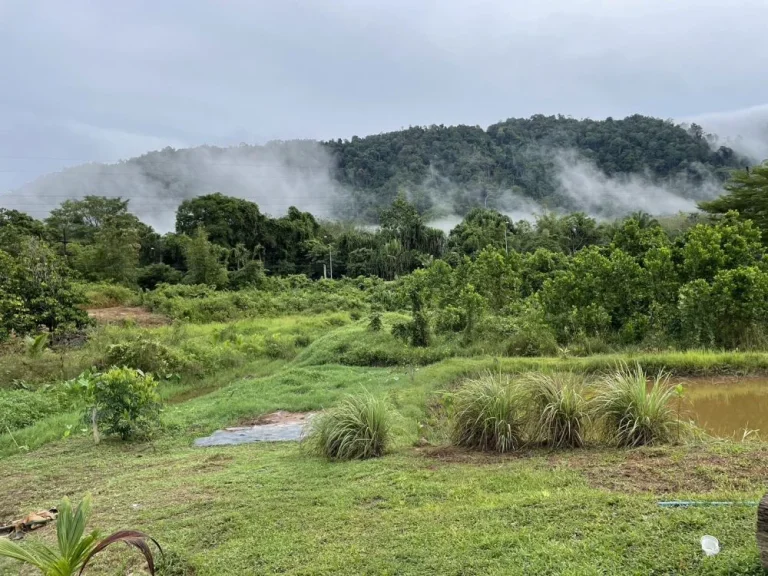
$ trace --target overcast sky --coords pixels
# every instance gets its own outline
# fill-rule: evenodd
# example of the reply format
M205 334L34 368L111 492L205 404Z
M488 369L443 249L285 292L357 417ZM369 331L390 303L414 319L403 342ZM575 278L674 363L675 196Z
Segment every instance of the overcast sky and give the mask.
M432 123L487 125L505 118L557 113L598 118L640 113L667 118L714 118L724 129L750 130L755 117L768 118L768 87L763 68L768 59L768 0L475 0L0 0L0 190L16 187L42 173L84 161L112 161L169 145L177 147L204 144L259 143L272 139L349 137Z

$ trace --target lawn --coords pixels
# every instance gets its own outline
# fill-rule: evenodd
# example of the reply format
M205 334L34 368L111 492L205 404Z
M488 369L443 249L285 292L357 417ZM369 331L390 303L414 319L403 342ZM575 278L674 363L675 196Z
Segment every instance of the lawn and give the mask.
M766 371L768 355L700 352L548 358L449 357L426 366L387 334L369 334L363 322L332 316L238 322L239 340L224 333L226 325L151 328L142 332L206 361L217 362L211 370L164 383L166 433L150 443L103 442L97 446L81 432L78 412L52 416L10 435L0 435L1 519L7 519L55 505L65 494L75 499L90 491L94 498L93 525L103 529L138 528L155 536L180 568L171 574L221 575L226 574L762 574L755 544L755 506L747 505L669 509L657 506L660 499L753 502L762 498L768 473L768 443L712 440L694 445L623 450L592 446L582 450L555 451L533 448L505 456L470 453L448 447L441 399L461 378L489 369L511 372L567 369L590 373L611 369L618 362L639 360L652 370L663 365L681 374L750 373ZM332 406L345 394L366 391L387 397L397 413L395 446L384 458L364 462L330 463L311 455L294 443L195 448L192 439L275 410L306 411ZM90 572L127 575L139 562L126 548L114 548ZM112 328L79 353L90 360L112 342L138 328ZM698 541L706 533L721 539L722 553L705 558ZM379 367L356 365L366 342L373 343ZM290 343L289 355L270 355L264 344L276 339ZM0 560L0 574L19 574L18 565ZM300 348L292 343L295 335L306 334L312 343ZM53 538L53 530L47 527L29 538Z

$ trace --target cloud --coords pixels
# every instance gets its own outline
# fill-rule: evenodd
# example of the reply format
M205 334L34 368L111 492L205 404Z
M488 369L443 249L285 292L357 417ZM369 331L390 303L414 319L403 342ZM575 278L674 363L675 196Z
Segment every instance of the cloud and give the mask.
M759 163L768 159L768 104L736 110L704 114L687 118L686 122L694 122L700 125L708 132L718 135L717 145L725 145L748 157L755 163Z
M72 128L67 157L110 161L133 154L134 141L123 134L143 135L170 144L176 140L191 145L230 143L233 135L247 134L251 143L273 139L349 137L432 123L486 125L510 116L523 117L539 113L599 118L637 113L676 118L717 110L745 108L766 102L764 80L755 71L768 57L763 24L768 18L765 0L734 0L728 3L703 3L698 0L554 0L532 4L523 0L433 1L425 0L247 1L185 0L114 2L27 0L23 2L0 2L0 52L13 55L3 65L3 105L0 109L0 136L12 149L20 131L3 132L26 114L31 153L24 156L53 156L49 138L68 126L88 126L113 139L101 148ZM7 170L25 171L27 181L52 168L49 163L26 161L2 166Z
M623 177L609 177L592 163L572 151L559 151L554 154L559 192L569 198L576 209L599 218L611 218L625 215L637 211L641 211L656 215L664 215L696 211L696 200L713 198L722 193L722 187L702 168L702 183L695 185L682 176L662 183L652 182L649 177L635 174Z
M274 142L264 147L240 146L228 148L202 147L192 149L168 150L143 156L130 161L111 164L85 164L43 177L20 189L0 197L0 202L4 207L20 209L40 219L66 199L80 199L87 195L129 198L129 210L161 233L174 229L176 209L183 200L219 191L228 195L249 199L259 204L261 210L274 216L283 215L292 204L321 217L331 216L343 197L343 190L331 178L332 161L325 148L312 141Z

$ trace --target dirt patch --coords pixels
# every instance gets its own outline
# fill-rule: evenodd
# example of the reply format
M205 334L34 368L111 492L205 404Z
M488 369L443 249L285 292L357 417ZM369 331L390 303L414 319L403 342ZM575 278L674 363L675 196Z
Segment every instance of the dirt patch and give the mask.
M131 322L143 327L150 327L166 325L170 323L169 319L164 316L153 313L141 307L132 307L119 306L113 307L87 310L89 316L102 324L118 324L126 322Z
M768 452L764 449L726 455L714 453L705 447L689 447L685 448L666 448L631 450L623 452L600 453L576 452L567 456L552 456L548 462L554 467L566 467L582 472L592 486L618 492L647 492L658 494L689 492L702 493L727 490L746 491L763 484L768 474Z
M436 469L443 464L462 464L478 466L497 465L506 463L512 466L537 460L535 465L550 469L566 469L575 471L584 476L590 486L614 492L663 494L682 493L703 493L721 491L747 491L763 487L768 476L768 447L748 447L728 453L719 452L717 446L702 446L664 447L623 450L602 448L565 451L554 451L543 448L531 448L506 454L498 454L491 452L477 452L449 446L415 448L417 454L434 462L427 468Z
M255 418L248 418L238 422L238 427L273 425L294 424L300 424L305 422L317 413L313 412L306 412L306 413L282 411L278 411L272 413L259 416Z
M431 446L417 448L416 452L425 457L443 463L453 463L483 465L491 465L503 462L525 459L537 455L535 450L514 451L503 454L491 452L479 452L453 446ZM539 451L538 455L542 455Z

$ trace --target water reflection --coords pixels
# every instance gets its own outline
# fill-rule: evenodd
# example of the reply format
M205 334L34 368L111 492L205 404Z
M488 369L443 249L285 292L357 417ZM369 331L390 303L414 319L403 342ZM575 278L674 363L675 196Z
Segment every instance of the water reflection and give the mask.
M706 379L677 379L675 383L682 382L685 388L684 410L686 417L692 419L711 434L725 437L742 436L746 430L757 430L762 438L768 438L768 378L710 378Z

